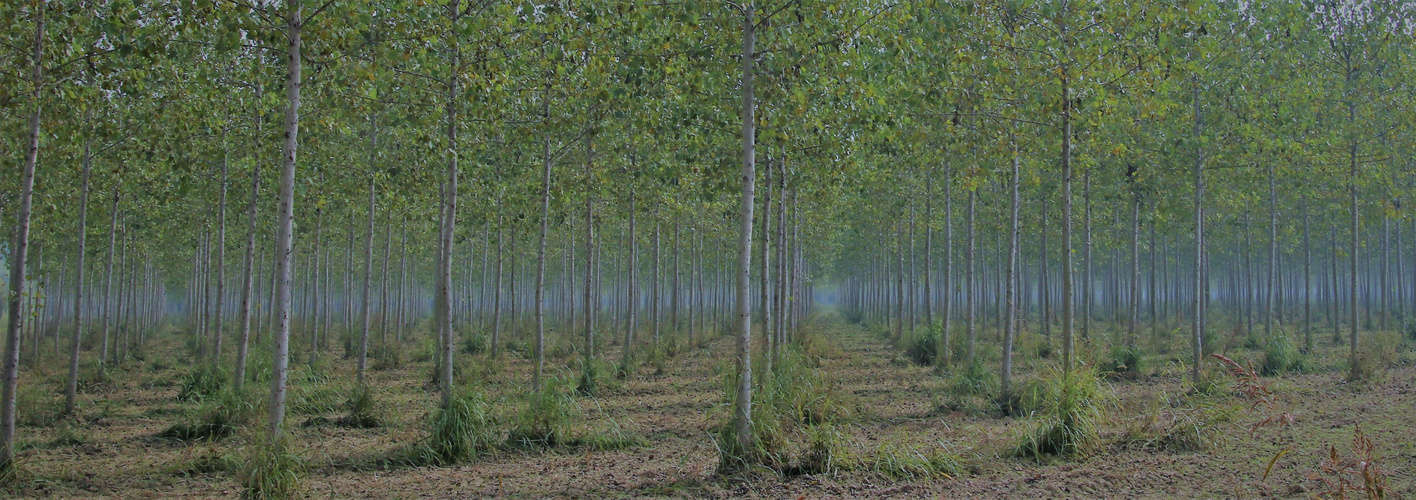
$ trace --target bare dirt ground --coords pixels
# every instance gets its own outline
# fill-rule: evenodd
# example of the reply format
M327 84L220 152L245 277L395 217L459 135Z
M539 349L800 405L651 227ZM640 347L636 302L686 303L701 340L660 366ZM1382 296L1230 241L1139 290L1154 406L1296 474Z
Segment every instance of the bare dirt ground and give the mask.
M1359 424L1373 445L1372 461L1383 473L1389 498L1416 497L1416 366L1406 345L1388 360L1394 365L1368 383L1345 383L1344 348L1330 346L1326 335L1304 371L1263 379L1275 395L1275 406L1255 408L1213 367L1211 375L1225 385L1208 396L1186 396L1185 365L1164 355L1151 356L1138 374L1107 379L1116 401L1106 404L1099 446L1082 458L1014 458L1010 453L1029 424L1026 418L1001 417L982 399L954 395L949 375L908 363L884 336L829 314L813 323L816 334L827 340L807 352L816 371L834 384L833 392L850 414L833 425L840 434L839 470L815 474L754 473L720 476L713 429L724 418L724 376L730 369L732 338L719 336L642 366L623 381L608 380L597 397L580 397L579 432L618 428L644 439L645 445L600 452L584 447L534 448L498 447L474 461L447 467L417 466L400 459L419 447L439 396L426 384L431 370L422 346L408 346L400 367L378 366L370 374L384 426L364 430L320 423L319 417L336 420L354 373L353 364L331 350L319 370L327 378L316 385L297 372L289 422L296 448L306 464L301 487L307 498L469 498L473 497L1054 498L1307 498L1326 494L1338 481L1358 476L1323 471L1332 446L1345 457L1352 455L1354 430ZM253 420L232 436L216 441L182 442L155 437L171 424L190 421L201 404L176 398L186 359L184 348L170 341L151 345L145 360L127 362L110 382L87 386L77 418L45 418L63 397L52 395L62 379L59 369L24 371L21 384L32 389L20 401L21 484L4 494L16 497L221 498L239 495L237 475L245 448L260 428ZM487 362L484 355L464 356L463 385L479 387L492 402L503 429L521 411L531 363L513 351L501 362ZM881 472L879 453L889 445L956 457L958 470L902 478ZM1020 344L1018 374L1022 381L1046 372L1053 360L1037 358L1039 336L1029 333ZM1164 437L1184 433L1186 426L1203 425L1200 450L1181 451ZM576 355L566 342L555 342L550 366L572 366ZM1292 425L1249 428L1265 417L1291 415ZM1257 359L1262 353L1232 350L1235 360ZM789 445L800 450L804 436L788 432ZM1183 358L1183 340L1176 337L1169 351ZM618 360L618 349L612 346L601 355Z

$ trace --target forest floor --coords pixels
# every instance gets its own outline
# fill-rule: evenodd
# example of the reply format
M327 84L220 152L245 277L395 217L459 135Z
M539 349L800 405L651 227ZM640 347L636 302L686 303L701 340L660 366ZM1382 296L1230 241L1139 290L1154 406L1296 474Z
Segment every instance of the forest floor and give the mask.
M1363 484L1359 473L1325 468L1333 449L1343 458L1354 457L1353 438L1358 425L1373 445L1368 461L1382 470L1389 498L1416 497L1416 367L1411 350L1394 334L1379 340L1404 346L1387 350L1387 368L1367 383L1345 383L1345 348L1330 345L1325 334L1320 350L1306 357L1304 370L1261 380L1274 394L1273 406L1256 405L1228 386L1232 380L1215 366L1205 372L1222 387L1192 394L1185 382L1183 334L1144 360L1139 370L1102 379L1115 400L1104 402L1098 444L1077 457L1014 458L1012 451L1033 423L1029 418L1001 417L990 400L958 391L958 377L907 362L883 331L864 328L829 310L808 323L815 340L803 351L808 368L834 406L834 470L719 474L714 429L725 417L725 381L732 368L733 338L715 335L693 348L682 342L643 363L623 381L607 375L596 397L580 397L567 434L642 441L639 446L495 446L479 459L450 466L415 465L406 460L425 438L438 397L431 389L429 347L408 345L396 360L372 361L369 373L381 426L361 429L336 425L352 386L354 364L331 350L315 369L301 367L293 373L289 426L295 448L305 462L301 488L309 498L628 497L964 498L1309 497L1322 495L1343 482ZM86 384L77 418L55 418L63 370L28 370L22 373L19 435L22 475L11 495L19 497L234 497L240 492L238 473L247 445L262 427L260 412L232 436L217 440L181 441L157 437L171 425L191 421L211 404L178 399L186 368L184 347L173 337L149 345L146 360L126 362L109 382ZM464 354L460 383L480 388L490 402L502 437L524 409L530 370L522 345L504 353L502 362ZM1055 372L1055 354L1031 331L1020 341L1016 372L1020 383ZM809 446L811 428L796 426L782 430L785 453L799 454ZM559 338L548 347L552 366L578 366L572 344ZM1226 350L1239 362L1261 359L1262 351ZM571 386L578 373L566 367L551 372ZM1286 416L1292 425L1250 426L1267 418ZM1083 341L1081 360L1107 357ZM617 345L600 353L606 359L620 359ZM979 351L985 359L997 360L996 347ZM909 468L913 457L938 466ZM996 345L991 333L980 336L979 345Z

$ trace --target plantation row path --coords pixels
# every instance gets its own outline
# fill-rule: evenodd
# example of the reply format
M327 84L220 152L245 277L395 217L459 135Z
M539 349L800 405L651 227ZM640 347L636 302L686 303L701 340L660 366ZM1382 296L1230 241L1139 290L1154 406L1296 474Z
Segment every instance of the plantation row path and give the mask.
M882 331L862 328L828 308L806 323L800 362L814 375L814 397L827 399L837 446L835 471L806 474L765 470L726 477L719 475L714 426L726 418L724 389L731 371L731 337L714 335L696 347L665 337L661 354L637 365L635 374L622 381L608 375L597 397L576 397L582 418L569 418L566 436L606 436L639 444L605 449L573 443L549 447L527 447L505 440L523 408L530 365L514 341L502 361L488 361L484 354L468 356L458 376L471 387L481 387L496 419L496 444L477 460L445 468L412 463L437 399L429 394L430 360L411 345L401 366L374 365L370 376L383 426L351 429L336 424L353 366L335 353L316 373L301 367L294 376L294 450L306 460L305 493L309 498L614 497L668 496L794 498L922 497L1103 498L1166 497L1305 497L1326 487L1309 476L1318 473L1331 445L1347 454L1356 423L1375 444L1375 458L1399 497L1415 493L1416 446L1411 438L1416 372L1407 355L1379 381L1363 385L1344 384L1340 367L1313 366L1313 372L1264 379L1277 396L1276 412L1292 415L1293 426L1248 429L1265 416L1228 389L1229 378L1211 396L1185 396L1179 382L1186 370L1156 359L1145 374L1109 382L1117 397L1100 425L1104 448L1074 461L1011 458L1010 451L1030 424L1027 418L999 418L995 407L979 396L956 395L955 377L910 363ZM156 356L129 363L113 382L86 387L79 426L63 422L22 426L23 458L37 480L20 497L230 497L237 493L242 447L258 426L246 425L231 438L189 443L153 437L197 411L201 404L178 400L176 384L183 372ZM1207 426L1200 451L1164 450L1166 432L1182 425ZM578 357L570 342L558 337L548 348L554 366L573 366ZM783 455L799 456L811 440L799 427L783 431ZM946 456L954 470L912 471L901 459ZM1034 349L1018 354L1025 381L1053 362L1034 358ZM550 370L564 387L573 387L575 369ZM1286 448L1267 478L1262 477L1270 459ZM1023 345L1036 346L1039 339L1025 337ZM614 345L603 356L618 360ZM1190 422L1184 415L1209 415Z

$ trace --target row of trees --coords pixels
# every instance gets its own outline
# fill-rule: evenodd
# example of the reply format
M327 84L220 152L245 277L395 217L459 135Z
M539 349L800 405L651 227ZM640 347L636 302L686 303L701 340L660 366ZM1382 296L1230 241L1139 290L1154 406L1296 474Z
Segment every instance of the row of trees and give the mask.
M1412 11L1407 6L1327 2L1278 4L1146 3L1121 11L1096 2L1027 3L1000 3L969 7L970 33L953 53L912 53L908 44L881 62L883 73L908 74L911 66L937 68L962 79L940 86L932 69L901 82L893 94L914 110L901 137L872 153L908 161L871 171L885 182L865 183L848 206L855 228L840 234L847 306L897 329L921 324L942 330L940 360L947 361L952 322L962 319L970 363L977 329L991 320L1002 333L1001 391L1008 397L1012 352L1020 319L1029 319L1045 336L1059 328L1064 362L1070 368L1076 329L1086 334L1097 320L1115 325L1113 341L1135 349L1140 332L1189 328L1192 374L1198 380L1206 333L1231 323L1215 324L1211 310L1228 316L1251 337L1257 321L1266 337L1300 331L1306 350L1314 348L1313 330L1343 328L1356 375L1360 328L1391 329L1416 300L1416 280L1406 258L1416 259L1402 230L1416 230L1402 201L1412 195L1409 65ZM942 308L943 323L932 322Z
M0 178L7 229L12 231L1 467L11 463L20 361L39 362L45 341L68 362L70 411L85 358L100 372L165 327L194 340L201 362L230 363L240 384L251 346L274 353L266 439L279 442L292 343L312 362L341 340L362 381L370 349L429 330L436 339L442 405L451 408L458 338L485 335L493 353L512 336L528 339L536 367L530 390L541 390L547 332L579 334L589 385L598 333L622 343L626 358L665 331L734 334L739 370L733 426L738 451L752 448L753 332L758 330L768 372L824 279L835 283L846 307L898 328L937 327L946 339L961 322L972 347L977 323L990 320L1004 332L1001 374L1006 395L1019 313L1058 336L1070 371L1076 335L1111 317L1133 345L1144 326L1189 327L1197 376L1210 303L1271 324L1311 306L1334 328L1346 321L1355 358L1360 302L1389 324L1416 294L1406 277L1401 197L1410 195L1410 16L1404 5L1355 3L1143 2L1122 9L1105 2L814 2L797 0L693 3L465 1L352 3L260 0L63 2L29 0L2 7L5 70L0 76L4 159L21 175Z

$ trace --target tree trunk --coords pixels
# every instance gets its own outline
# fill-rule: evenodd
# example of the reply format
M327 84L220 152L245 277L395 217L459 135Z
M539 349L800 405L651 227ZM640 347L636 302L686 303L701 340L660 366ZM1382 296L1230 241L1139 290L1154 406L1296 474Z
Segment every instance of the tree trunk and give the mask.
M968 214L966 244L967 275L966 280L965 304L966 312L966 363L972 366L975 361L975 343L976 335L975 328L976 304L978 293L976 274L976 213L977 189L970 189L968 199Z
M366 241L364 252L364 270L363 283L361 289L361 331L358 348L357 367L357 383L361 386L366 385L366 375L369 337L371 326L371 296L373 257L373 242L374 222L376 207L376 184L372 174L368 182L368 207Z
M594 320L599 303L594 293L595 287L595 249L593 175L593 142L587 135L586 144L586 159L584 167L586 176L586 195L585 214L586 220L585 235L586 239L585 300L587 307L584 323L584 379L581 384L588 393L593 386L594 334Z
M1000 378L1000 401L1006 408L1010 406L1013 345L1016 332L1016 306L1015 302L1018 262L1019 214L1020 198L1019 194L1020 172L1018 147L1014 136L1012 143L1012 166L1010 186L1010 212L1009 241L1007 249L1006 296L1003 306L1006 307Z
M532 390L538 393L542 389L541 380L544 364L544 301L546 246L549 214L550 190L552 169L551 142L549 133L543 139L543 152L542 187L540 200L541 216L538 240L537 263L537 275L535 287L535 321L536 327L534 351L535 365L533 372ZM543 102L543 109L548 106L548 102ZM542 117L548 122L548 113Z
M450 408L453 396L454 333L452 326L451 295L452 290L451 259L458 201L458 120L459 88L462 67L458 33L451 35L452 70L448 78L447 110L446 114L448 162L446 176L446 201L440 231L441 247L443 254L438 262L437 281L438 292L437 309L438 331L441 331L441 366L439 382L443 409ZM460 20L460 1L453 0L450 7L454 27Z
M639 302L639 296L637 270L636 206L635 186L631 185L629 189L630 203L629 209L628 278L628 305L622 367L628 367L631 359L634 336L637 320L636 314ZM631 165L635 158L631 155ZM625 376L630 375L626 371Z
M495 270L495 287L493 293L493 313L492 330L490 351L493 358L499 357L500 335L502 317L503 301L502 297L503 283L505 231L503 225L504 219L500 197L497 203L497 244Z
M239 392L244 385L248 354L254 294L254 277L252 269L254 263L257 227L257 210L259 203L260 177L260 168L263 160L260 154L261 147L253 147L253 163L251 177L251 192L247 210L248 214L246 244L242 272L242 291L240 315L241 325L237 349L237 357L233 380L234 388ZM253 113L255 134L257 141L262 139L261 134L263 119L262 113L257 110ZM258 99L263 93L263 88L257 83L256 96Z
M1204 336L1203 309L1204 303L1203 296L1207 291L1203 285L1204 223L1203 207L1204 187L1203 169L1204 165L1204 150L1201 142L1202 136L1202 119L1199 87L1197 83L1192 81L1193 113L1194 117L1193 130L1193 139L1196 145L1195 160L1193 170L1195 188L1194 205L1195 237L1195 252L1193 301L1192 348L1191 378L1196 387L1201 383L1200 370L1203 360L1203 346Z
M77 239L76 285L74 289L74 328L71 345L68 379L65 392L65 415L72 415L75 409L81 344L83 328L85 260L86 254L86 220L92 157L91 148L94 131L90 129L85 140L83 153L80 194L77 227ZM86 117L92 121L91 107Z
M933 292L932 288L933 276L933 257L932 234L933 220L932 202L934 194L932 184L934 169L930 168L926 175L925 212L925 220L924 224L925 238L923 279L923 298L924 318L927 330L933 333L935 328L933 317ZM943 344L936 339L936 350ZM942 359L936 355L936 364Z
M753 80L755 57L754 0L749 0L743 7L743 42L741 58L742 66L741 82L742 104L742 177L736 293L737 325L737 365L738 370L737 391L734 408L734 427L737 449L743 452L751 449L754 438L751 431L752 400L750 298L750 275L755 169L755 106ZM13 406L13 390L9 391L6 400ZM12 311L17 311L18 306L12 306Z
M41 108L42 53L47 6L42 6L36 23L33 50L31 83L33 87L26 154L21 177L16 229L9 260L10 294L8 301L8 315L4 360L3 387L0 404L0 474L7 474L14 470L14 440L16 415L16 400L20 347L20 333L23 325L22 314L23 296L19 291L24 289L26 274L26 261L29 244L30 222L35 169L39 147Z
M1128 336L1129 348L1134 352L1137 346L1140 308L1140 257L1139 253L1140 241L1140 224L1141 198L1139 187L1135 187L1136 191L1133 195L1132 204L1132 212L1130 260L1130 287L1128 301Z
M288 54L287 101L281 182L277 220L276 255L276 289L274 305L276 322L273 338L274 343L268 425L266 432L268 442L274 443L280 438L285 409L291 309L291 253L293 245L293 210L301 79L301 35L303 24L300 3L290 6L287 22Z
M226 211L228 172L228 159L225 150L225 130L222 131L223 153L220 170L218 212L218 231L216 245L216 261L213 267L216 279L216 287L214 304L215 316L214 345L212 357L213 364L220 365L223 346L225 297L226 297L225 265L226 247Z

